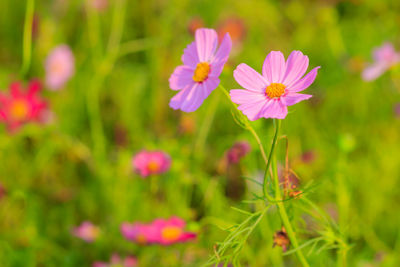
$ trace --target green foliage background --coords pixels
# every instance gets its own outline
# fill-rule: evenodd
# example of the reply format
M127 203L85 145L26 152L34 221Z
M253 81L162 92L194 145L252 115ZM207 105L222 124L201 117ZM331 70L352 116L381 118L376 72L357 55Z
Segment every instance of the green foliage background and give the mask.
M137 255L141 266L202 266L213 252L213 245L228 235L222 229L241 222L244 216L229 207L234 206L249 210L258 208L227 197L224 190L241 175L254 178L265 167L257 146L250 134L237 126L231 117L230 102L216 89L196 112L188 114L174 111L167 105L174 92L169 89L168 79L175 66L179 65L182 51L194 37L187 31L189 23L193 17L201 17L207 27L215 28L223 19L234 16L242 19L246 29L245 40L232 56L220 79L226 89L239 87L232 77L232 71L242 61L260 71L265 57L270 50L281 50L287 57L292 50L300 50L310 58L310 67L321 66L317 79L307 92L315 96L310 100L291 107L282 127L289 140L289 155L292 169L300 176L302 186L311 185L305 195L340 224L337 233L326 232L319 222L308 215L312 210L303 205L301 200L291 200L291 217L302 243L318 236L341 236L350 245L347 257L348 266L400 266L400 215L400 166L400 122L392 109L400 99L400 70L396 67L372 83L363 82L360 75L363 65L370 61L372 49L389 40L399 49L400 2L367 0L337 1L290 1L222 0L218 1L158 0L147 1L131 0L110 0L108 8L100 12L88 9L81 0L35 1L35 16L38 21L38 32L33 41L32 64L26 77L19 76L22 59L22 38L26 1L1 0L0 5L0 88L6 90L11 81L44 77L43 62L51 49L62 42L71 46L76 58L76 74L63 90L55 92L44 90L43 95L50 103L57 119L49 126L28 125L15 135L8 134L4 127L0 131L0 181L8 192L0 201L0 266L90 266L94 260L108 260L113 252ZM199 232L197 242L164 247L159 246L143 247L128 242L120 235L119 226L124 221L150 221L158 217L177 215L189 221L188 229ZM281 247L273 247L273 233L281 228L279 215L272 209L249 238L240 256L242 266L299 266L294 253L283 257ZM172 156L172 169L165 175L143 179L132 172L131 157L142 148L164 150ZM248 140L252 145L252 151L241 163L234 177L218 170L218 165L226 150L237 140ZM343 266L338 260L334 241L331 249L325 249L320 242L310 254L308 246L304 249L311 266ZM88 219L101 227L101 238L91 245L71 236L71 228ZM252 123L268 148L273 134L271 120L260 120ZM314 151L317 159L309 164L301 163L299 157L308 150ZM247 181L247 192L243 199L252 199L251 192L260 191ZM279 145L279 160L283 165L285 154L284 145ZM213 106L218 106L214 118L211 113Z

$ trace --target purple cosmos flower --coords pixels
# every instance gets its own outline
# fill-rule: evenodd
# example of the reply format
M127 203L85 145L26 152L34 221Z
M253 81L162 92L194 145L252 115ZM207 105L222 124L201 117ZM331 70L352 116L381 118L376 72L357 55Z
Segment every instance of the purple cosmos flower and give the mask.
M232 44L229 34L226 34L217 51L218 40L218 36L215 30L202 28L195 31L195 41L188 45L184 52L182 59L184 65L178 66L174 71L169 80L170 89L180 91L171 100L169 104L173 109L181 109L182 111L189 112L195 111L215 88L219 85L219 77L228 58Z
M60 45L53 49L47 58L45 63L46 79L46 85L49 89L53 90L57 90L61 88L73 75L75 71L75 61L74 56L70 48L66 45Z
M373 55L374 63L373 63L366 67L362 73L362 78L366 81L370 81L374 80L383 74L383 73L394 65L400 62L400 53L396 52L392 44L387 42L381 46L373 50Z
M272 51L267 56L263 64L262 75L244 63L240 64L234 71L234 79L247 90L237 89L230 90L230 95L233 102L239 104L239 109L252 121L262 118L271 118L284 119L288 112L287 107L295 104L303 100L309 99L312 95L300 94L298 92L302 91L311 85L315 80L319 67L312 69L308 74L303 77L308 67L309 59L299 51L293 51L290 55L286 62L282 53L278 51Z

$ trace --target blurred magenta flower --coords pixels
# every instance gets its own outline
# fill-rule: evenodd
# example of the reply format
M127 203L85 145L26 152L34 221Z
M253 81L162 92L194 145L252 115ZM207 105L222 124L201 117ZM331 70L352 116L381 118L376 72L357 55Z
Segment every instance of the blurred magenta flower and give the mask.
M168 154L162 151L149 151L143 150L134 156L132 163L135 171L143 177L146 177L150 175L155 175L164 173L169 170L171 164L171 160Z
M312 69L307 75L302 78L308 67L309 59L299 51L293 51L290 55L286 62L282 53L278 51L272 51L267 56L263 64L262 75L244 63L238 65L234 72L234 79L247 90L237 89L230 90L230 95L233 102L239 104L239 109L252 121L262 118L271 118L284 119L288 112L287 107L295 104L303 100L309 99L312 95L302 94L298 93L311 85L315 80L319 67Z
M128 256L124 259L121 258L118 254L114 253L111 257L110 262L102 262L98 261L93 263L92 267L118 267L134 267L138 266L138 261L136 257L132 256Z
M218 38L216 31L212 29L201 28L195 31L195 41L187 46L182 57L183 65L177 67L169 79L170 89L181 91L173 97L170 102L170 106L174 109L181 109L182 111L189 112L195 111L215 88L220 84L219 77L228 58L232 44L229 34L226 34L217 52Z
M32 80L28 85L28 90L25 92L23 91L21 83L15 82L10 85L10 90L9 94L4 94L0 93L0 122L5 123L9 131L12 132L16 131L22 125L31 121L36 121L41 122L42 117L43 113L47 110L47 103L37 94L41 91L41 86L40 82L36 80Z
M156 219L152 224L159 234L159 243L163 245L168 245L179 242L183 242L190 241L196 238L196 234L192 232L188 232L184 231L186 225L185 221L178 217L174 216L167 220L161 219Z
M47 87L52 90L57 90L64 86L65 83L74 75L75 71L75 61L74 56L69 46L65 45L59 45L52 50L48 56L45 63L46 79L45 77Z
M175 243L184 242L190 241L196 238L196 234L192 232L188 232L184 230L186 225L185 221L178 217L174 216L169 219L157 219L152 222L148 224L136 223L131 224L127 223L123 223L121 227L121 231L124 237L128 240L133 241L140 244L153 244L170 245Z
M141 244L152 244L157 242L158 238L156 230L151 224L145 224L137 222L132 224L127 223L123 223L121 226L121 232L124 237L128 240Z
M239 162L241 158L242 158L248 154L250 152L251 148L250 144L246 141L242 141L240 142L236 142L228 151L226 155L229 163L233 163L235 164Z
M376 79L393 66L400 62L400 53L396 52L392 44L386 41L383 45L373 50L373 58L374 62L365 68L362 74L362 78L366 81L371 81Z
M98 237L100 233L100 231L99 227L95 226L95 225L88 221L84 221L81 225L73 229L73 235L87 242L91 242L95 241Z

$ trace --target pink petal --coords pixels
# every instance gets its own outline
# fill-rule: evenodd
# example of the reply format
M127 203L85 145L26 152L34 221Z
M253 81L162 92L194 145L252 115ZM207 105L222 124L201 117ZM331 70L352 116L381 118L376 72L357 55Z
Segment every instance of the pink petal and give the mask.
M270 104L264 108L263 108L261 116L265 118L269 118L284 119L286 116L288 112L287 107L279 100L275 99L273 100L269 100Z
M255 102L242 104L237 108L242 111L244 115L246 115L247 116L249 120L253 121L259 119L260 117L260 115L259 115L263 108L266 103L266 99Z
M202 83L202 85L206 94L206 97L208 97L208 96L213 90L217 88L220 82L219 78L217 77L208 77L208 79Z
M194 84L193 78L192 78L194 73L193 70L186 66L177 66L169 79L170 88L173 90L178 90L182 89L191 84Z
M214 58L212 62L225 64L225 63L228 59L232 46L232 42L229 34L227 33L226 33L217 52L214 57Z
M285 75L286 68L285 59L283 55L280 51L271 51L267 56L264 62L262 72L264 77L271 83L281 83Z
M196 110L202 103L204 100L208 95L205 91L203 84L197 83L196 83L192 86L190 86L182 90L170 100L170 106L174 109L180 109L183 111L188 112L192 112Z
M286 65L286 71L285 76L282 83L286 85L286 86L290 86L292 85L302 77L305 73L308 67L309 61L308 57L304 55L301 51L293 51L288 58Z
M234 71L234 77L237 82L243 87L251 91L258 92L264 92L267 85L268 85L268 81L262 76L257 72L246 64L244 63L240 63Z
M184 64L185 65L195 69L198 63L200 62L198 57L196 45L196 43L195 41L191 43L184 49L184 53L182 56L182 60Z
M196 44L199 60L201 62L208 62L211 58L215 52L218 42L218 37L216 31L212 29L201 28L201 29L196 30L195 36Z
M309 73L300 80L293 84L293 86L287 88L288 91L291 92L298 92L303 90L310 86L314 81L316 77L317 73L317 72L320 67L318 66L310 71Z
M234 89L230 90L231 101L237 104L241 104L252 103L264 100L266 101L267 99L264 94L257 92L247 90L237 89Z
M381 63L378 63L371 65L364 69L363 73L362 71L362 76L363 80L367 81L371 81L374 80L383 74L387 69L388 68L386 64L379 62Z
M282 102L286 105L289 106L293 105L301 101L306 100L312 97L312 95L305 94L293 93L289 93L285 96L281 97Z

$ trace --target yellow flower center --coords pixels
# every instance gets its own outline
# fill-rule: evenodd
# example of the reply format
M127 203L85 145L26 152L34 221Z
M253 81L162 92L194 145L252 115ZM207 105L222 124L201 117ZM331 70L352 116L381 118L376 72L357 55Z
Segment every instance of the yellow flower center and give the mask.
M265 92L269 98L276 98L282 96L285 92L285 90L286 86L280 83L272 83L266 88Z
M169 227L165 227L162 231L162 238L167 241L174 241L178 239L181 236L182 232L181 228L173 226L167 226Z
M12 105L10 110L10 114L13 119L17 120L21 120L25 119L28 113L28 106L26 102L22 100L16 100Z
M156 161L150 161L147 166L148 170L151 172L157 172L160 168L160 166L158 162Z
M202 82L207 79L208 76L210 72L210 66L208 63L204 62L199 62L201 63L198 63L194 72L194 73L193 77L192 77L195 82Z

